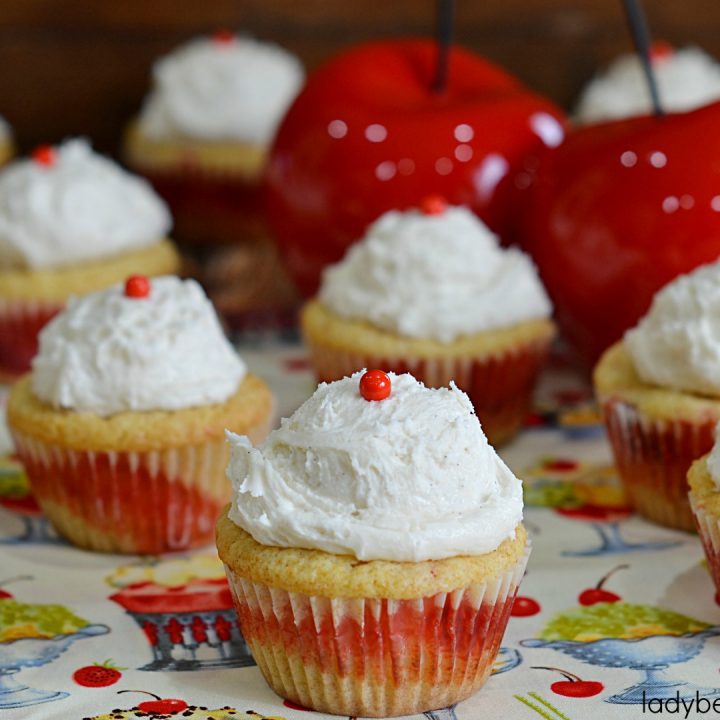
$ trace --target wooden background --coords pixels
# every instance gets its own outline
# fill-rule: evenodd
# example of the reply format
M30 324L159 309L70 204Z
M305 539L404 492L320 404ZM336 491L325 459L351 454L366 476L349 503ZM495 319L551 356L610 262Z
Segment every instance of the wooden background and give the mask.
M433 0L79 0L0 0L0 112L13 124L21 149L27 150L39 143L57 141L68 135L87 134L101 151L115 153L124 123L136 111L147 88L152 60L195 34L228 28L250 32L259 38L276 41L299 55L309 70L341 48L362 40L409 35L425 35L432 32L435 4ZM530 86L567 108L596 67L630 46L620 0L457 0L457 40L503 65ZM720 2L716 0L644 0L654 36L680 46L694 42L720 58Z

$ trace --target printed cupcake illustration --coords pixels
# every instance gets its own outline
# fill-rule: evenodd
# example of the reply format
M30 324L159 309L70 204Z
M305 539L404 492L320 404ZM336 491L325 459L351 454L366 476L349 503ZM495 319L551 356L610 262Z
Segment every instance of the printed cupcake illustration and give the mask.
M144 633L152 651L152 661L138 669L145 670L193 670L214 667L247 666L255 664L239 630L230 592L222 565L216 556L199 555L191 558L182 558L165 561L136 563L120 566L106 579L107 583L118 590L109 598L124 608Z
M0 598L0 709L22 707L55 700L67 697L68 693L60 691L51 691L32 688L17 679L17 674L24 668L41 666L56 659L77 640L105 634L110 630L104 625L92 624L61 604L39 604L22 602L12 597L5 589Z
M227 705L220 708L212 709L207 706L189 703L183 699L175 698L163 698L153 693L142 691L118 691L122 693L143 693L149 698L139 702L135 706L128 709L115 708L106 713L87 718L84 720L122 720L136 718L171 718L176 717L185 720L286 720L280 716L266 716L251 710L241 711Z

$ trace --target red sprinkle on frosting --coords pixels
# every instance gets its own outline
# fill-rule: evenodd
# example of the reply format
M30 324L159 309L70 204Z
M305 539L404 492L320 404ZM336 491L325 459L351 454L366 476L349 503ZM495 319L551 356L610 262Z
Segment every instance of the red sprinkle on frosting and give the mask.
M420 208L423 213L427 215L439 215L444 213L448 205L447 201L443 196L435 194L437 195L429 195L422 200L420 204Z
M213 42L219 45L226 45L231 43L235 41L236 36L232 31L225 29L221 29L212 34L212 40Z
M368 401L376 401L383 400L389 397L391 393L391 381L389 377L385 372L376 369L367 371L362 375L359 385L360 392L363 398Z
M140 275L135 275L128 277L125 283L125 295L126 297L139 299L146 298L150 295L151 285L149 280L146 276Z
M47 167L51 167L55 165L57 160L57 154L54 148L49 145L40 145L34 149L31 156L33 161L39 164Z

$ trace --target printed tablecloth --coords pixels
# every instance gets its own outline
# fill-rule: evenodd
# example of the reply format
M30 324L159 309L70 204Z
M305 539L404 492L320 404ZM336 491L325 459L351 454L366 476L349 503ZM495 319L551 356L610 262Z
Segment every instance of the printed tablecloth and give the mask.
M720 711L720 646L720 611L697 537L648 524L632 514L617 483L608 445L586 385L567 370L556 367L544 376L535 411L522 435L500 452L511 468L525 480L526 524L533 541L532 555L493 675L480 693L454 707L425 714L431 720L478 720L482 718L568 720L636 718L667 713L676 717L711 717ZM12 597L22 604L54 604L88 623L75 632L52 639L23 640L23 620L3 613L0 599L0 630L14 623L16 638L0 641L0 717L10 719L90 718L141 706L149 709L149 719L163 711L181 719L187 707L207 708L210 717L268 716L299 720L313 714L281 701L265 684L240 636L217 574L218 562L212 546L189 556L145 559L89 553L74 548L57 539L28 494L24 479L10 456L0 461L0 597ZM294 344L258 350L242 349L251 369L265 378L279 397L279 414L288 415L314 388L303 350ZM215 584L216 607L207 608L207 591L201 609L194 610L198 587L206 589ZM149 597L142 588L163 586L164 597ZM169 703L152 707L153 698L140 691L152 693Z

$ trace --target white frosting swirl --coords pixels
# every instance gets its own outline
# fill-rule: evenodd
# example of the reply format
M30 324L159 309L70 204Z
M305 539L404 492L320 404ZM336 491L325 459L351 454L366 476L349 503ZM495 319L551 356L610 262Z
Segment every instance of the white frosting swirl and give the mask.
M32 364L32 389L39 399L55 407L106 416L124 411L173 410L225 401L236 391L246 372L245 365L224 335L215 311L202 289L195 281L166 276L152 279L150 295L146 298L125 297L123 285L71 300L65 310L46 325L39 335L39 351Z
M278 125L303 83L304 73L302 66L295 57L281 47L245 37L237 37L227 42L218 42L208 38L194 39L158 61L153 68L154 86L143 107L140 118L141 129L147 136L157 138L188 137L205 140L233 140L266 144L271 141Z
M34 269L60 266L86 261L152 245L167 235L171 225L171 217L165 204L155 193L147 181L129 174L112 161L93 152L85 140L70 140L55 148L56 160L52 166L43 165L31 159L22 159L12 163L0 173L0 267L25 267Z
M639 376L645 382L673 389L720 397L720 261L697 268L691 273L680 276L664 287L654 296L650 310L635 327L625 333L624 341Z
M584 89L579 100L575 116L578 123L586 124L652 113L652 105L646 80L637 54L626 54L617 58L603 73L596 76ZM710 56L697 47L687 47L658 58L653 63L661 104L666 111L681 112L692 110L720 99L720 65Z
M512 536L522 517L522 486L486 440L468 397L456 387L428 389L408 374L391 376L391 397L381 401L365 401L359 393L360 371L349 378L319 386L315 393L261 445L254 449L248 438L228 433L232 456L227 473L236 490L229 517L264 545L317 549L336 554L350 554L362 560L418 561L491 552Z
M535 268L528 256L516 249L501 249L495 236L468 208L450 207L439 215L427 215L417 210L387 212L371 225L362 241L352 246L342 261L325 269L319 298L326 307L342 317L365 320L376 326L405 336L436 340L447 344L459 336L508 326L531 319L550 316L552 307Z

